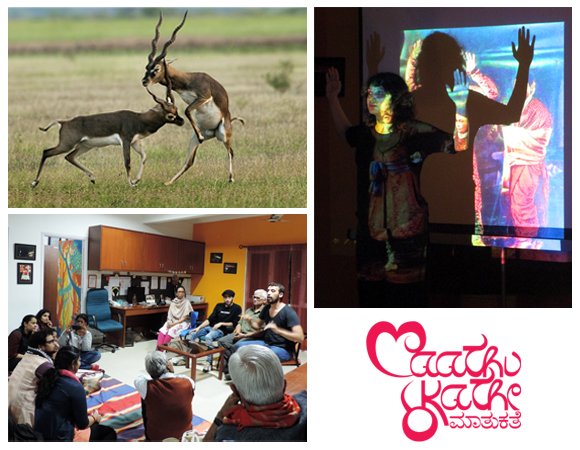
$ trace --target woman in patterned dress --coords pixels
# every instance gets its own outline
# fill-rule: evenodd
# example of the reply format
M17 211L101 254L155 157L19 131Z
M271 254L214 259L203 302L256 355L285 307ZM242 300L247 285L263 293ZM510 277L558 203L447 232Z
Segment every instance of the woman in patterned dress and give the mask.
M372 299L373 306L412 306L415 299L419 307L425 295L424 288L426 257L426 247L428 239L428 206L420 191L420 173L423 162L429 154L437 152L454 153L465 148L469 134L446 133L432 126L415 120L413 99L404 80L400 76L390 73L380 73L370 78L363 90L370 119L356 126L352 126L343 111L338 100L341 84L337 71L332 67L327 73L327 97L333 122L339 134L349 146L357 148L355 154L358 174L357 213L358 222L357 235L357 272L359 283L359 301L363 307ZM463 72L457 70L454 76L454 86L448 86L448 94L456 106L457 114L467 117L465 106L468 92L467 81Z

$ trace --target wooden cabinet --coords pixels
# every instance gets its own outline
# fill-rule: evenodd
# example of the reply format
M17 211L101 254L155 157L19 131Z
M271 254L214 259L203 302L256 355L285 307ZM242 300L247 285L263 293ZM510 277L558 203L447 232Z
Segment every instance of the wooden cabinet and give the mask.
M88 269L102 271L106 270L128 272L150 272L155 273L182 272L194 274L203 274L204 270L205 248L205 243L127 230L104 226L94 226L89 228L89 244Z
M164 236L149 234L144 234L143 261L143 271L148 272L158 272L177 271L177 263L178 239Z
M108 270L131 271L143 271L143 253L144 237L143 233L103 226L95 226L89 228L89 270Z
M178 239L178 267L178 271L194 274L204 274L205 247L205 243Z

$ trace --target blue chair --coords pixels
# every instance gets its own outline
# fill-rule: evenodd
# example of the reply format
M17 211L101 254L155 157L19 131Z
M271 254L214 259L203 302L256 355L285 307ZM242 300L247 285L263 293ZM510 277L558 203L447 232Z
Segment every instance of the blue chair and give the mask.
M97 349L103 347L111 348L112 354L118 349L117 345L105 342L106 340L106 333L118 331L123 329L123 325L121 322L121 316L119 315L119 321L111 320L111 312L108 301L108 293L106 289L89 289L87 293L86 304L86 310L89 317L89 325L96 329L103 334L103 342L95 347Z
M197 325L198 312L194 310L191 314L190 321L190 328L182 331L180 334L180 339L184 340L187 336Z

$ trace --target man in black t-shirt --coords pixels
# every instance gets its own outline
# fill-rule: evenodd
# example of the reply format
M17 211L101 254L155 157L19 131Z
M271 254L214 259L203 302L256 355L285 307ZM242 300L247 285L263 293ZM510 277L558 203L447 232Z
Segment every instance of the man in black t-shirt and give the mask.
M304 334L297 315L293 309L282 301L285 291L284 286L279 283L270 283L267 290L267 304L262 310L259 317L254 319L250 316L243 317L253 328L257 330L263 327L266 332L262 340L250 340L241 342L236 345L236 349L244 345L262 345L271 348L282 362L292 359L295 343L304 341Z
M234 303L235 292L229 289L224 291L222 295L225 302L217 304L209 317L202 324L195 328L188 334L187 338L192 341L199 340L203 340L208 347L213 348L213 343L225 335L233 332L242 314L242 310L240 306ZM204 372L208 372L211 367L212 355L208 355L208 362L204 367Z

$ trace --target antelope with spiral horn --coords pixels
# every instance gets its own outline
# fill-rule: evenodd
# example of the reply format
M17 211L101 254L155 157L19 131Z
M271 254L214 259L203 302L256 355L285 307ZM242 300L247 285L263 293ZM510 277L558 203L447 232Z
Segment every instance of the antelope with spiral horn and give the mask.
M245 125L245 119L238 117L231 117L227 92L220 83L206 73L198 72L183 73L169 65L176 60L165 61L169 46L175 41L177 33L183 26L187 16L187 11L182 21L175 29L171 37L164 45L160 54L156 57L157 45L160 36L159 31L163 19L161 11L159 21L155 29L155 36L152 42L152 50L148 57L145 74L142 80L143 86L147 87L157 83L168 85L166 80L170 80L172 87L188 105L185 111L185 115L190 122L194 130L190 143L187 159L184 165L172 179L164 184L169 185L173 183L193 165L199 145L205 141L215 137L225 145L229 156L229 181L234 182L233 165L234 153L231 146L232 134L232 122L238 120Z

